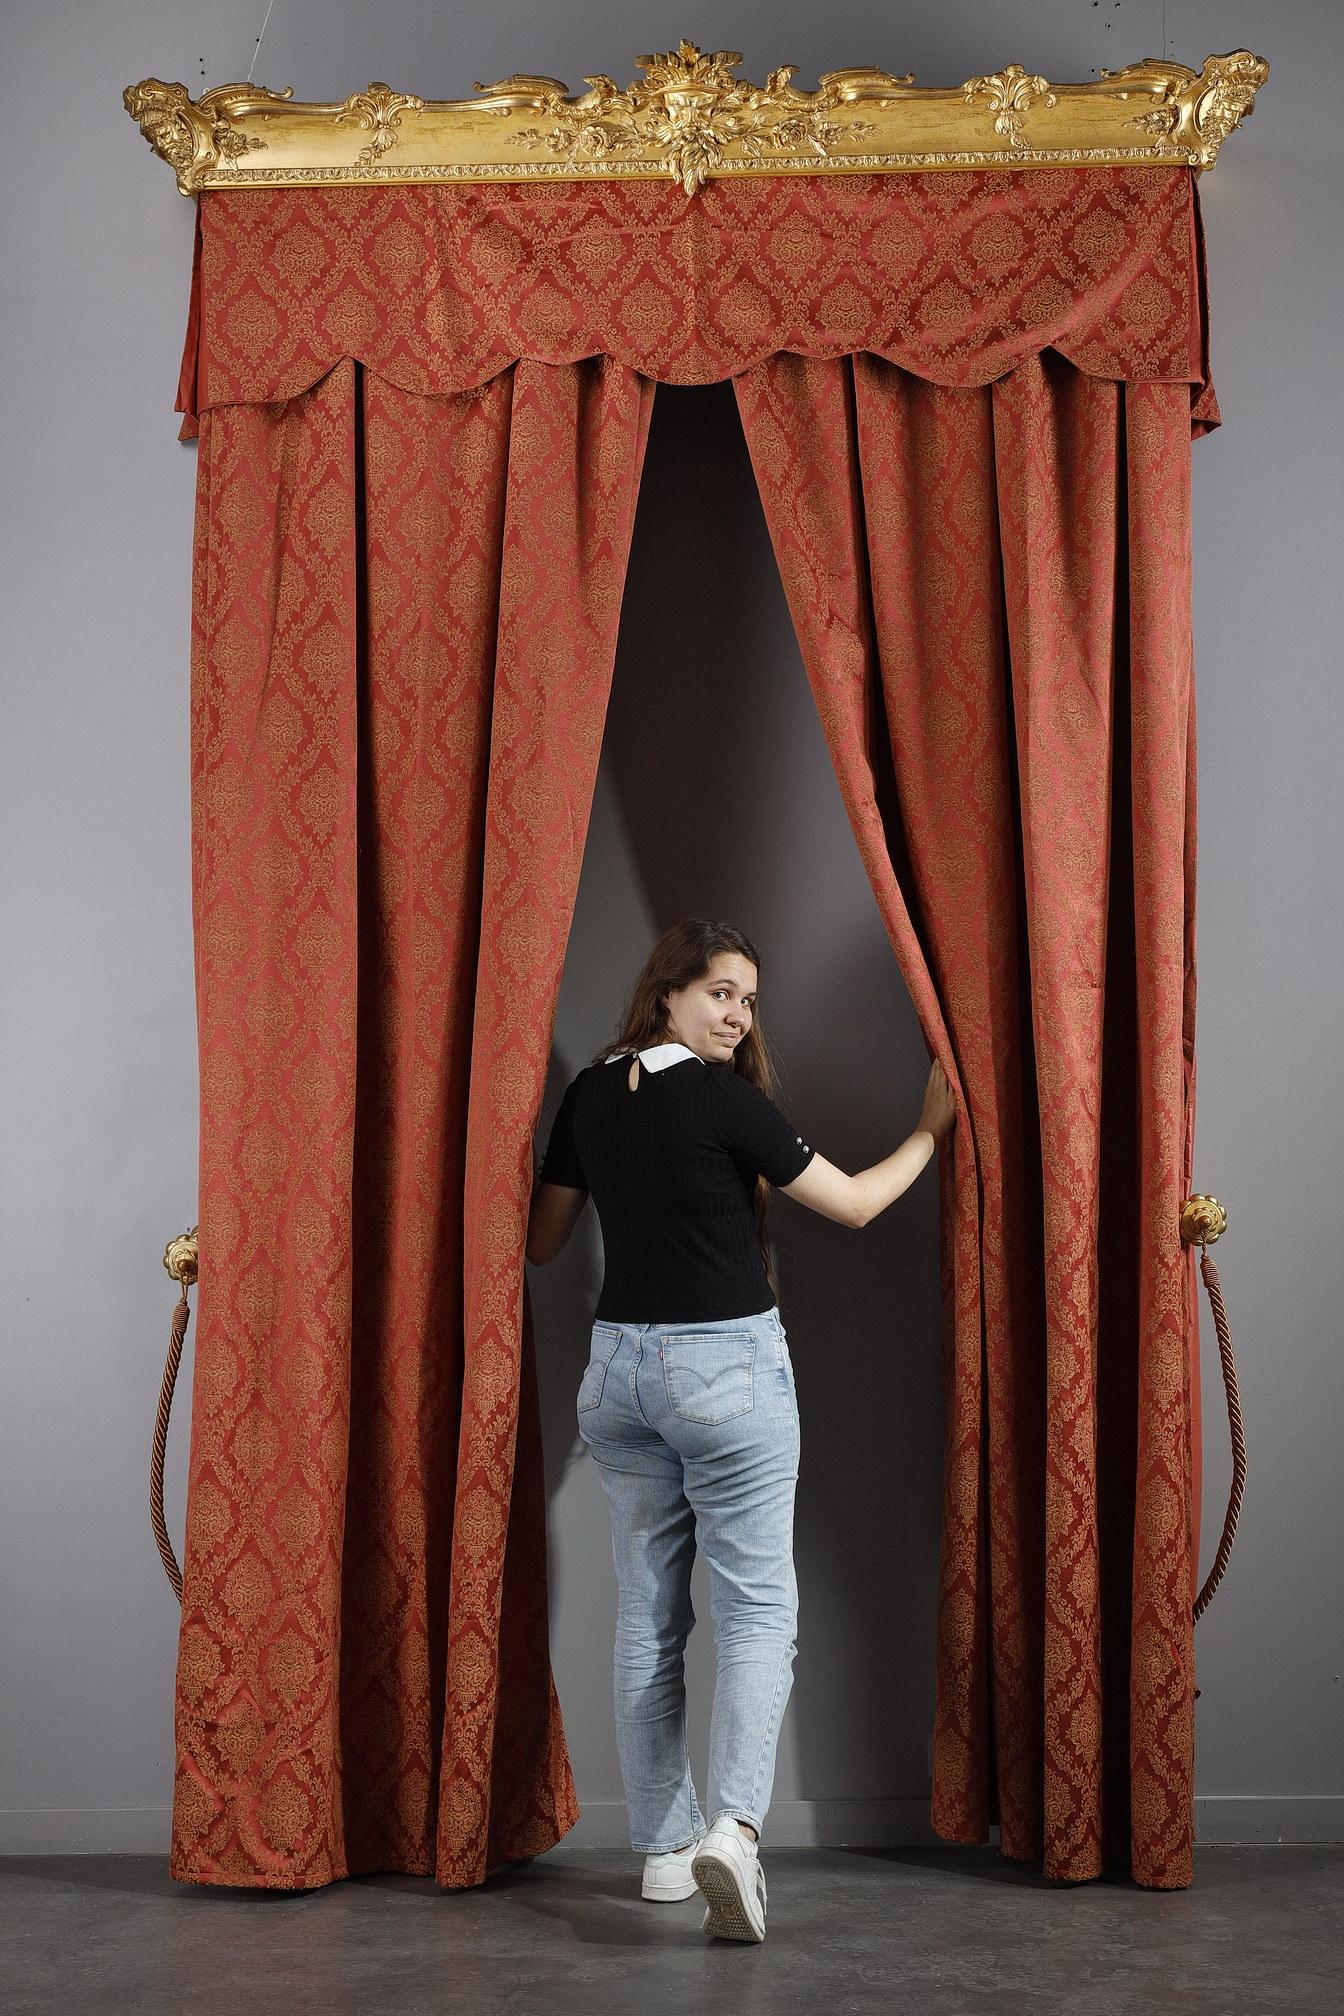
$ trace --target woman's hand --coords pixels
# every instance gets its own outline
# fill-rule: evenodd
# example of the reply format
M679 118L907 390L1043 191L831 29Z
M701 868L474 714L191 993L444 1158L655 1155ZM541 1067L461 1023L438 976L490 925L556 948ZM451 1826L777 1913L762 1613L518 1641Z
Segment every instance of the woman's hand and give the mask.
M931 1159L916 1137L919 1132L929 1132L936 1145L949 1134L956 1122L956 1104L944 1073L936 1061L931 1070L917 1127L886 1159L850 1176L816 1152L798 1178L783 1187L783 1193L825 1216L855 1228L866 1226L909 1188Z
M956 1122L956 1109L954 1097L941 1066L935 1058L925 1090L917 1131L929 1131L939 1143L950 1133Z

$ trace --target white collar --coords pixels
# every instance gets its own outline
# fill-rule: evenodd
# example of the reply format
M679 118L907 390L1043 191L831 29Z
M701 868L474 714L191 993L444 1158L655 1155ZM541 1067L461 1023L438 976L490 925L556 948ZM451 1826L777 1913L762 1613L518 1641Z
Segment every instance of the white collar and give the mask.
M696 1053L687 1046L679 1042L666 1042L638 1051L639 1060L644 1067L656 1071L685 1059L693 1057L703 1063ZM608 1063L628 1059L632 1052L614 1054L606 1059Z

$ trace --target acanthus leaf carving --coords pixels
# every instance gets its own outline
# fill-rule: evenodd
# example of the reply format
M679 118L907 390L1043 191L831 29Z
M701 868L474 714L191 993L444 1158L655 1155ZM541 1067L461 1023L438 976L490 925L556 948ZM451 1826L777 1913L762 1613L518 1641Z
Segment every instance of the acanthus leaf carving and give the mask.
M338 125L353 120L373 135L357 156L357 167L372 166L396 143L403 113L423 113L426 101L419 96L394 92L386 83L372 82L361 92L353 94L344 101L333 122Z
M966 80L962 87L966 102L971 103L986 97L994 116L994 130L1015 149L1025 148L1024 125L1026 109L1038 102L1048 107L1054 106L1057 100L1045 77L1027 73L1022 65L1010 64L1001 72Z
M532 102L549 117L548 128L526 127L513 138L524 150L544 149L572 165L629 156L664 165L690 196L722 165L733 146L752 161L766 160L771 153L827 158L843 129L825 113L860 96L879 96L884 86L895 92L914 81L873 71L839 73L835 79L823 78L817 94L799 91L791 84L797 66L779 66L760 88L732 74L743 60L739 51L704 52L684 39L676 50L636 57L636 65L647 74L623 90L605 73L585 78L589 91L572 101L558 81L511 77L494 86L476 86L486 97L517 105L529 84L541 87ZM871 122L851 118L844 125L845 136L872 132Z

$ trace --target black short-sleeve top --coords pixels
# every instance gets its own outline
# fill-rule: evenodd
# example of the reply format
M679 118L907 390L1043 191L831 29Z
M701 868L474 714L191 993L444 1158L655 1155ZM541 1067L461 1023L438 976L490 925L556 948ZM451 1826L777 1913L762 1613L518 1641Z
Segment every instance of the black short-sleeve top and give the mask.
M756 1230L753 1195L758 1174L779 1188L795 1180L817 1152L773 1101L728 1064L707 1063L682 1043L663 1043L641 1051L638 1085L629 1090L629 1052L588 1065L565 1089L539 1172L540 1180L590 1191L600 1220L606 1264L596 1318L629 1323L716 1320L763 1312L773 1304Z

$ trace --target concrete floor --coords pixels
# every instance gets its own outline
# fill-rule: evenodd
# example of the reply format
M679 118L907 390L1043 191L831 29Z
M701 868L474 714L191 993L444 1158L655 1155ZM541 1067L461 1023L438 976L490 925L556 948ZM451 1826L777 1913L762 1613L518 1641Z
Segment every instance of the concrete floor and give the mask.
M625 1852L562 1850L492 1877L481 1890L445 1893L427 1879L375 1875L300 1894L190 1888L171 1883L158 1856L0 1857L0 2006L7 2016L60 2010L62 2016L196 2016L301 2016L518 2012L516 2016L649 2016L704 2009L777 2015L894 2010L918 2016L1070 2012L1070 2016L1267 2016L1267 2012L1344 2012L1344 1847L1216 1847L1199 1850L1192 1889L1159 1894L1116 1883L1060 1888L986 1850L778 1850L764 1854L770 1895L767 1939L757 1947L705 1939L699 1900L656 1906L638 1898L639 1859Z

